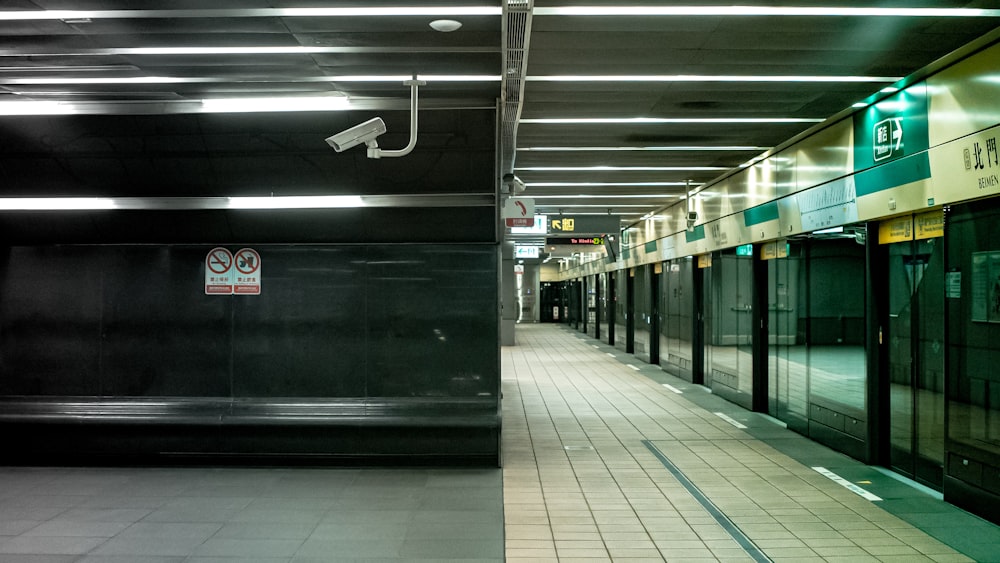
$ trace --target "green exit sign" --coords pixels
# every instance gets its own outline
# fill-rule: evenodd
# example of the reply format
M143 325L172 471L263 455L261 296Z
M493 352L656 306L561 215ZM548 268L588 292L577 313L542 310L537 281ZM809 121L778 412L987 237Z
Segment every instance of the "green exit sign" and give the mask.
M753 256L753 244L746 244L742 245L736 247L736 256Z

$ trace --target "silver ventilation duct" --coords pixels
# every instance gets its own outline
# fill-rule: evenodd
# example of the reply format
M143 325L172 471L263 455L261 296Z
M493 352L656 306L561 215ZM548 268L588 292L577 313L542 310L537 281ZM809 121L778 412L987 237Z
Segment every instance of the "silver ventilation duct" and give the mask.
M527 67L527 61L533 4L533 0L503 0L503 71L501 89L501 118L502 122L501 157L501 175L512 174L515 158L517 128L523 106L522 99L523 88Z

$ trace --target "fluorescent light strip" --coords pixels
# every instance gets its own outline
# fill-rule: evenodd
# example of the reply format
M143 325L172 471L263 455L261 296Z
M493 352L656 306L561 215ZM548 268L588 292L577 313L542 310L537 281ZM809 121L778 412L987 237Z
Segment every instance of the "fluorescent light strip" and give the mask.
M329 96L303 97L234 98L227 98L205 99L201 101L202 109L207 112L219 113L286 111L330 111L345 110L350 108L350 100L345 96Z
M576 199L634 199L657 198L681 198L676 194L618 194L614 195L582 194L575 194L573 195L531 195L531 199L565 199L569 198Z
M524 184L529 188L534 187L623 187L630 186L634 187L651 186L686 186L687 182L533 182ZM701 184L690 184L696 186Z
M212 209L305 209L350 208L362 207L366 205L362 197L357 195L345 196L287 196L265 197L217 197L195 198L104 198L95 197L0 198L0 211L64 211L117 210Z
M536 205L536 211L541 208L567 209L568 208L600 208L604 209L635 208L648 209L652 206L649 204L569 204L545 204L544 203ZM643 213L636 213L637 215L641 215ZM542 213L545 214L552 214L550 213Z
M637 166L633 167L621 166L604 166L574 167L568 166L566 167L519 167L514 169L520 171L535 171L539 172L558 171L562 172L575 171L672 171L711 171L728 170L732 167L702 166L681 167L659 166Z
M539 82L742 82L807 83L851 83L894 82L899 81L902 77L868 76L849 76L769 75L611 75L543 75L526 77L526 81Z
M574 215L608 215L608 212L583 212L581 213L574 213ZM622 212L620 213L615 213L615 215L642 215L642 212ZM563 214L559 212L546 212L544 213L540 213L541 215L552 216L558 216ZM595 207L594 206L587 206L573 206L576 207ZM646 206L640 206L643 207L648 207Z
M438 53L500 52L500 48L491 46L446 47L442 46L368 47L344 46L233 46L221 47L199 46L185 47L132 47L62 50L54 50L48 51L39 49L17 52L0 52L0 57L19 56L78 56L82 55L97 56L106 56L125 55L146 56L167 55L171 56L186 55L297 55L330 54L382 53L403 52ZM34 71L57 70L107 70L107 67L66 67L58 69L51 69L35 67L27 69L13 68L17 70Z
M226 198L229 203L227 209L291 209L346 208L364 207L365 204L361 196L354 195L346 196L290 196L268 197L232 197Z
M632 151L689 151L693 152L702 151L763 151L768 150L773 147L745 146L659 146L637 147L554 147L531 147L517 148L516 151L555 152L609 152Z
M294 79L269 77L235 79L231 77L183 77L161 76L53 78L43 77L19 78L0 78L0 84L9 85L64 85L87 84L166 84L239 82L244 83L318 83L341 82L376 82L380 83L403 82L412 79L410 75L359 75L357 76L321 76L298 78ZM500 82L500 75L417 75L417 79L429 82Z
M211 9L112 10L36 10L0 11L0 21L51 20L137 19L158 18L243 18L256 17L260 18L291 17L381 17L426 16L502 16L501 6L378 6L380 7L308 8Z
M7 211L46 211L69 210L105 210L116 209L117 205L113 199L104 198L68 197L66 198L0 198L0 210Z
M636 118L545 118L521 119L518 123L525 124L753 124L776 123L818 123L824 121L824 118L660 118L638 117Z
M533 16L763 16L858 17L1000 17L1000 10L994 9L950 8L887 8L863 7L795 7L742 6L558 6L554 7L534 7Z

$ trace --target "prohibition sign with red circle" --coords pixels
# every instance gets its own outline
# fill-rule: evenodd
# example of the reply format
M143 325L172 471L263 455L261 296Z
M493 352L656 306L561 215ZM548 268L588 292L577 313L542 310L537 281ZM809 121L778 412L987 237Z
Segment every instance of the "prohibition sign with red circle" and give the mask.
M260 256L254 249L242 249L236 253L235 257L236 269L241 273L247 275L254 274L260 267Z
M225 274L230 271L233 265L233 256L228 249L219 247L210 251L206 258L206 265L210 271L216 274L221 275Z

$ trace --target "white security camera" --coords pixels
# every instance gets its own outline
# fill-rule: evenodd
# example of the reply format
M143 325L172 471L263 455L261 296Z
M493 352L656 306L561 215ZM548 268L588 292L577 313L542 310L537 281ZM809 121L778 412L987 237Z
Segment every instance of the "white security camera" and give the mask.
M698 214L697 211L689 211L687 214L687 221L692 223L697 222L698 218Z
M377 117L326 138L326 142L338 152L342 152L364 142L369 148L378 148L376 138L386 132L386 128L385 124L381 118Z
M520 194L525 191L526 187L525 183L517 176L508 173L503 176L502 180L504 184L508 188L508 192L512 195Z

